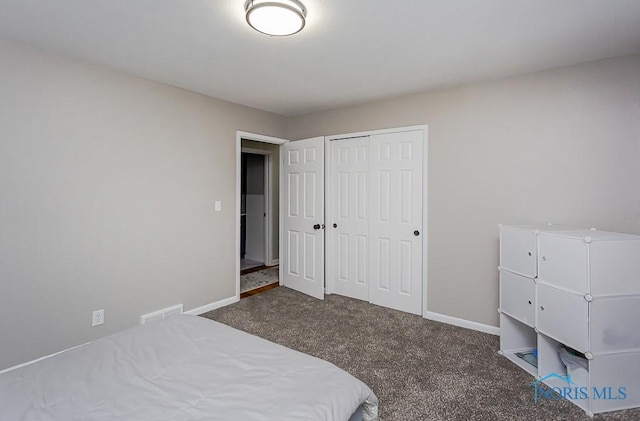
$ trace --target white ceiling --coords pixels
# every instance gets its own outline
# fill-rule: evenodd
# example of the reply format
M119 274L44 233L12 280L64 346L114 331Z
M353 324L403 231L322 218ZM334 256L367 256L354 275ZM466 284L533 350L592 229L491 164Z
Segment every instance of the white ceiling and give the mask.
M252 30L244 20L244 0L0 0L0 37L13 40L215 97L288 116L421 91L497 78L604 58L640 52L640 0L302 0L308 10L307 27L292 37L272 38Z

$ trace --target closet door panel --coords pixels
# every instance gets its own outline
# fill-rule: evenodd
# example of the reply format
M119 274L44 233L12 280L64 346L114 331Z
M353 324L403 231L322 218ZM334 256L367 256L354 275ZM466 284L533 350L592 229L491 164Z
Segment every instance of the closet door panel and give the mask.
M331 150L332 156L331 177L332 205L332 214L334 218L328 229L332 230L332 238L333 268L334 292L341 295L364 300L369 300L368 287L369 231L369 136L365 137L336 140L332 142Z
M371 136L369 175L371 182L370 195L371 207L369 238L371 246L370 271L370 301L376 304L420 315L422 311L422 254L423 143L423 131L412 131Z

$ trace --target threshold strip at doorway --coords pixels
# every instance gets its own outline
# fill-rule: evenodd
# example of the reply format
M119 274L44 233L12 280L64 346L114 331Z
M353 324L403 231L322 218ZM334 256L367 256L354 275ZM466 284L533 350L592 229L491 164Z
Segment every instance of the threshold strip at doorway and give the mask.
M279 283L276 283L278 282L266 285L244 292L240 294L240 299L241 299L265 292L272 289L279 287Z

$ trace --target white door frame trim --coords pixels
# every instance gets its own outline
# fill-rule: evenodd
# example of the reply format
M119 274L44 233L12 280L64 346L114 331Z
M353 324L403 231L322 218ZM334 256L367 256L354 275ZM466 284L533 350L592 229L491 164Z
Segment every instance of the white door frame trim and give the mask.
M429 314L427 306L428 262L428 152L428 124L376 130L333 135L325 137L325 192L330 189L331 159L331 141L341 139L370 136L375 135L419 130L423 131L423 222L422 226L423 234L422 238L423 246L423 283L422 306L422 314L424 318ZM332 216L331 211L331 194L325 194L325 215L326 221L330 221ZM330 270L333 264L330 254L325 252L325 263L326 261L325 273L328 274L334 273ZM334 285L334 280L327 275L325 292L329 294L333 293ZM329 244L333 244L333 239L326 238L325 247Z
M241 193L241 165L242 139L254 141L281 145L289 142L288 140L264 135L241 131L237 131L236 134L236 244L235 248L236 252L236 297L239 301L240 295L240 231ZM280 253L282 252L282 239L280 233L278 233L280 239L279 243ZM282 215L280 211L280 225L282 222ZM280 273L280 284L282 284L282 276Z
M264 243L263 247L264 253L264 264L271 267L273 259L271 243L272 245L273 226L272 203L273 194L271 190L272 174L272 152L265 150L241 147L241 153L247 153L256 155L260 155L264 157L264 172L263 179L264 185L263 189L265 198L264 201L264 211L266 215L264 222Z

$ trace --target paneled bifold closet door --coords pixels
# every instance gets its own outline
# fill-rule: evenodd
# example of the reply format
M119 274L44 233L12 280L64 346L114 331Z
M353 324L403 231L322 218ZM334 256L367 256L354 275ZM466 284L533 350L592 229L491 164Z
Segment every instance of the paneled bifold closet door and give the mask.
M363 137L336 140L332 142L331 181L331 186L333 210L333 225L328 228L333 230L334 245L331 249L335 270L334 277L334 293L363 300L369 300L369 237L369 214L370 210L369 199L369 136Z
M422 311L423 229L422 225L423 183L423 130L404 132L381 134L357 138L334 140L332 144L331 180L333 239L332 243L334 292L340 294L369 301L376 304L420 315Z
M371 272L370 299L372 303L421 315L422 305L422 246L423 168L422 131L412 131L371 136L370 146L371 210L370 226L371 262L370 266Z

